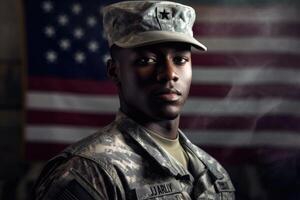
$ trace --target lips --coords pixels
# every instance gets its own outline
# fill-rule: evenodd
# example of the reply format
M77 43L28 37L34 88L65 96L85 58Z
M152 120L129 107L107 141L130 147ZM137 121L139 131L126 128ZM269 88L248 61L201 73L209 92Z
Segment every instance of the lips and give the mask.
M159 100L167 102L175 102L179 100L181 96L182 95L180 91L174 88L163 88L158 90L153 94L159 99Z

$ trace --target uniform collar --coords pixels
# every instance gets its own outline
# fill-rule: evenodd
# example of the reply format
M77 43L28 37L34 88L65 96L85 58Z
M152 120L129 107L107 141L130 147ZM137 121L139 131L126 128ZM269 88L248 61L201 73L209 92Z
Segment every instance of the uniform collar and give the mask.
M193 144L191 142L183 133L183 132L179 130L179 133L180 139L184 147L185 148L189 151L193 153L192 154L198 158L198 160L202 162L205 166L212 174L215 178L216 179L223 179L225 174L227 173L215 159L209 155L204 151Z
M192 175L186 170L182 168L178 168L172 165L170 160L168 156L155 142L145 128L133 120L131 119L123 113L119 111L116 118L117 123L119 128L123 134L127 134L131 136L159 165L159 166L163 167L164 170L167 171L172 174L172 175L181 179L186 179L192 182L194 181L194 179Z

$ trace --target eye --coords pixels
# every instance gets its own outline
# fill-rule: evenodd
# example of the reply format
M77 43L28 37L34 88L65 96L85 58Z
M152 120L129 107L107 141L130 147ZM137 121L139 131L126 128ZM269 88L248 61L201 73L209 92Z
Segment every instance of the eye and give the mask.
M145 57L137 59L135 63L139 66L153 65L157 63L157 60L154 58Z
M173 58L173 60L174 64L179 65L183 65L187 63L188 61L189 63L189 58L182 56L177 56Z

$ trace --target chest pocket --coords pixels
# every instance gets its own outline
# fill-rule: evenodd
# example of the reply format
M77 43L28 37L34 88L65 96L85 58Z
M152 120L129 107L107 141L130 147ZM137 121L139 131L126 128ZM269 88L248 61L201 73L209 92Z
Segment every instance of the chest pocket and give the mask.
M205 170L198 179L194 187L194 195L197 200L234 200L234 188L230 180L212 180L212 179L207 170Z
M219 199L224 200L235 200L235 196L234 194L235 190L231 182L232 181L226 181L218 180L215 182L216 190L218 191L218 195Z
M182 191L182 187L181 187L179 182L175 181L171 181L169 182L165 182L157 184L151 184L142 186L135 189L137 199L140 200L188 200L192 199L189 196L186 192Z

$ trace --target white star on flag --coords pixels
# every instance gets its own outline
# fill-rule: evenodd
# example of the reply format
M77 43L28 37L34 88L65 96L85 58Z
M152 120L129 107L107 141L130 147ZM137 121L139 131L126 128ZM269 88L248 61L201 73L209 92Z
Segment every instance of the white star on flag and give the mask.
M55 30L53 26L46 26L44 32L46 35L46 36L51 38L52 37L55 35Z
M65 26L69 21L68 17L67 16L63 14L64 15L60 15L58 18L58 23L63 26Z
M74 57L76 62L78 63L82 63L86 58L86 57L84 53L79 51L80 52L76 52Z
M91 52L96 52L97 49L98 51L99 46L97 42L95 41L91 41L90 43L89 41L88 48Z
M57 59L57 53L54 51L50 50L46 52L46 59L47 61L52 63L56 61Z
M67 39L62 39L59 44L59 46L62 48L60 49L66 50L70 48L70 41Z
M77 28L75 29L73 34L75 38L80 39L84 36L84 32L82 28Z
M53 9L53 3L50 1L44 1L42 4L42 8L44 11L44 12L48 13L52 11Z
M91 16L92 17L88 17L87 19L87 23L90 27L94 27L96 24L97 23L96 18Z
M74 14L78 15L82 10L82 8L80 4L78 3L75 4L74 3L71 9Z

